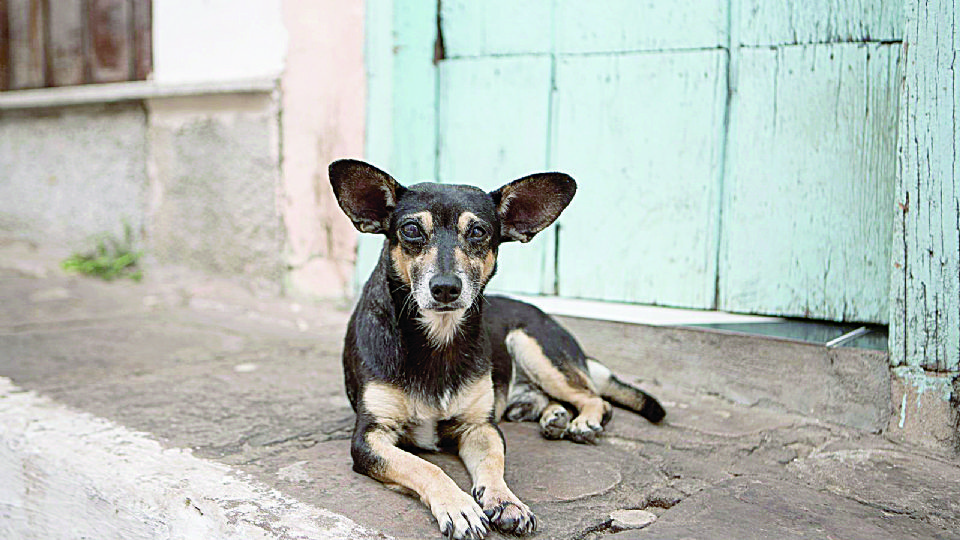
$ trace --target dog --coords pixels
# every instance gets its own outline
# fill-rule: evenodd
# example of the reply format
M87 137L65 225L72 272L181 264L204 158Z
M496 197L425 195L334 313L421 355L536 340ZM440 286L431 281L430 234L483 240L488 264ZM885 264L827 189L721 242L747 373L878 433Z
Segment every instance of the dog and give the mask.
M346 331L343 354L346 393L357 417L350 447L355 471L405 491L412 491L428 506L445 538L482 539L491 529L521 536L537 530L537 518L503 481L505 442L497 421L538 421L543 437L593 443L611 417L612 407L604 398L632 410L656 424L666 412L655 398L617 378L608 368L586 355L574 338L554 320L532 305L502 297L484 295L484 288L496 271L499 245L513 241L526 242L554 222L575 195L576 182L563 173L541 173L523 177L489 193L472 186L423 183L405 187L385 172L360 160L338 160L329 165L329 176L338 204L359 231L386 236L378 263L364 287ZM456 448L473 481L472 495L466 494L439 468L404 449Z

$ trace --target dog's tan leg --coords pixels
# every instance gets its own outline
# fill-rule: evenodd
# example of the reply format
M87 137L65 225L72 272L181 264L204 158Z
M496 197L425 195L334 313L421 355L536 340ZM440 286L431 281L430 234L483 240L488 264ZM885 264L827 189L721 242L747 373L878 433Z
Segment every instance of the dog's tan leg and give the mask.
M503 479L504 469L504 443L502 435L496 426L489 423L468 425L464 427L459 439L459 453L473 480L473 495L489 519L492 526L500 532L521 535L532 533L537 529L537 519L527 506L508 487Z
M562 371L545 355L541 346L536 340L521 329L510 331L506 338L506 346L516 364L520 366L531 380L546 393L557 400L569 403L577 409L578 415L570 422L564 435L577 442L594 442L612 411L612 406L599 396L587 375L574 365L569 365Z
M366 432L363 437L373 465L364 473L386 484L392 484L414 491L430 509L437 521L441 532L448 538L460 539L471 538L483 538L487 532L488 520L479 505L437 466L397 447L397 433L375 426Z

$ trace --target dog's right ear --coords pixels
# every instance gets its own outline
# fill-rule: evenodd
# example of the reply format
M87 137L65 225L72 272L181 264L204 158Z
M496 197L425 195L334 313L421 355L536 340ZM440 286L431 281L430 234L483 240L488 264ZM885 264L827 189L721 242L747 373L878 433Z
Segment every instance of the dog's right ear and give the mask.
M370 233L385 233L389 229L390 217L404 188L386 172L364 162L350 159L343 159L331 163L328 169L330 181L335 195L341 208L359 231Z

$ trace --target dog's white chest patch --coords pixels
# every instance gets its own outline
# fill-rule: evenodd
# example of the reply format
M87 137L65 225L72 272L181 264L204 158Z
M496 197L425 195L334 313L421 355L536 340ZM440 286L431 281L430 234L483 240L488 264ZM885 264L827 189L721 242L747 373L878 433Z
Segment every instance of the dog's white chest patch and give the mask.
M408 435L412 441L417 447L428 450L438 450L438 446L439 440L437 432L437 424L435 420L431 419L423 419L416 424L408 431Z
M419 318L419 322L426 332L431 345L437 347L450 343L457 334L465 309L459 309L454 311L442 312L424 311Z

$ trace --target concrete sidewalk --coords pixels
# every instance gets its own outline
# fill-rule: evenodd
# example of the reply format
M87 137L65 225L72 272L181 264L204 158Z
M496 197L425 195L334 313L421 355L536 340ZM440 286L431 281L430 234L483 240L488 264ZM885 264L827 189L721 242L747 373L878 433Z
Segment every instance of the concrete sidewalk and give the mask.
M354 418L343 391L339 352L348 311L347 305L301 305L233 284L170 271L152 270L144 283L106 283L64 275L55 268L56 257L43 256L26 246L7 244L0 251L0 538L438 538L432 516L417 500L389 490L351 471L348 440ZM877 435L807 417L780 407L744 406L679 385L637 360L610 362L627 379L637 381L662 400L669 413L665 424L656 427L625 411L617 411L603 440L596 447L541 440L533 424L502 424L508 446L507 481L540 517L541 529L535 538L883 538L960 538L960 463L952 456L895 443ZM467 472L452 455L425 455L468 489ZM564 320L576 332L596 324ZM604 359L602 345L591 344L591 353Z

